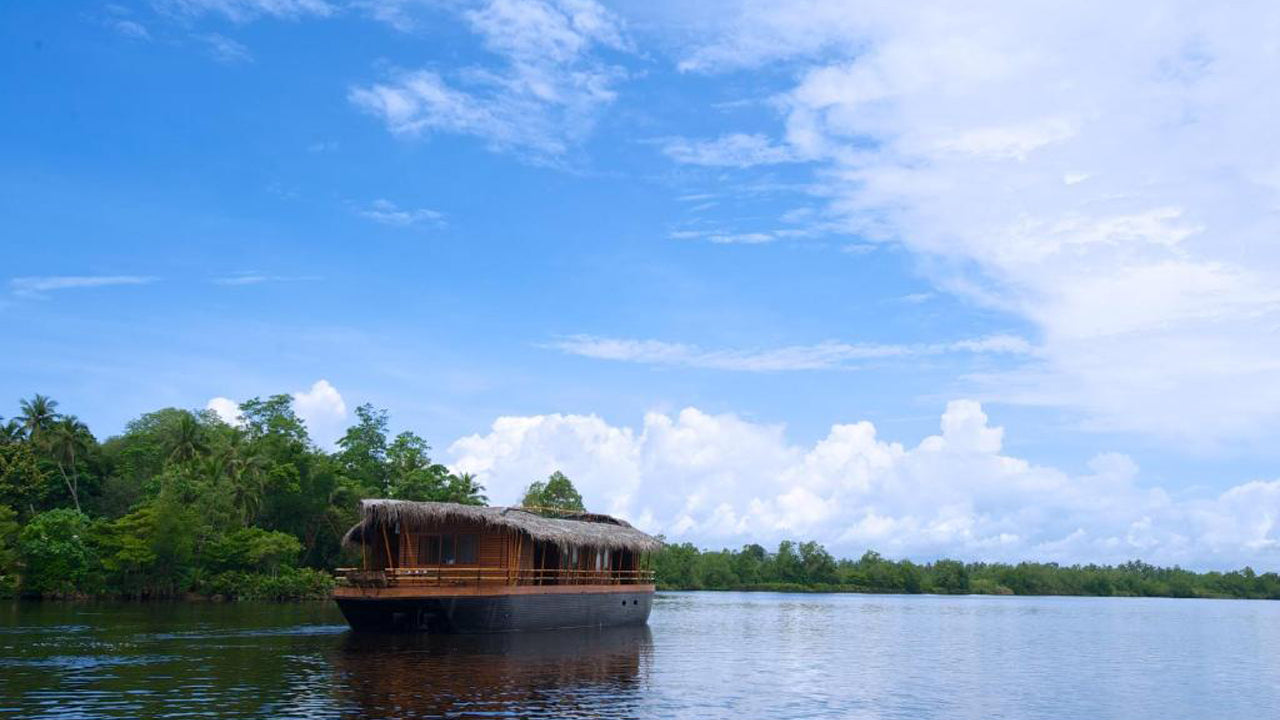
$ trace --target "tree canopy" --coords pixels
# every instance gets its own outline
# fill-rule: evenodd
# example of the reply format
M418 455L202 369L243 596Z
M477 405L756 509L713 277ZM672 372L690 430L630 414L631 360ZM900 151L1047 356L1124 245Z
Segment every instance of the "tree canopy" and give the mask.
M1194 572L1177 567L1161 568L1138 561L1117 565L1060 565L1056 563L984 563L942 559L927 563L887 559L870 549L857 559L835 559L818 543L783 541L773 553L754 543L737 550L702 551L690 543L669 544L654 555L653 564L659 588L687 590L745 590L960 594L1186 597L1280 599L1280 576L1274 572L1259 574L1250 568L1229 572Z
M583 512L585 511L582 498L570 479L558 470L550 475L546 481L535 481L528 486L521 500L521 505L528 508Z
M288 394L243 402L237 424L229 424L210 411L164 408L131 420L121 434L99 442L87 426L46 395L21 400L17 414L0 424L0 594L172 597L188 593L258 598L324 596L331 585L329 569L356 558L344 557L339 538L357 519L358 499L375 497L485 504L484 489L472 474L455 473L432 459L430 444L409 429L391 436L389 413L366 404L355 409L356 419L331 453L314 445ZM926 563L888 559L869 549L857 559L836 558L817 542L784 540L773 551L753 542L735 550L702 550L689 543L668 545L653 555L652 565L662 589L693 589L1227 597L1280 599L1280 575L1246 568L1231 572L1194 572L1133 561L1119 566L976 563L945 559ZM581 494L559 470L527 487L520 504L553 512L585 510Z
M314 445L288 394L243 402L237 424L226 423L212 412L165 408L129 421L123 433L100 442L77 417L62 413L56 400L40 394L20 402L17 417L0 424L0 594L17 591L43 595L107 594L158 597L194 592L271 597L323 594L330 585L328 570L342 562L341 535L356 519L359 498L377 497L484 504L484 490L474 476L454 473L431 458L429 444L409 430L388 439L389 414L366 404L356 409L356 421L331 453Z

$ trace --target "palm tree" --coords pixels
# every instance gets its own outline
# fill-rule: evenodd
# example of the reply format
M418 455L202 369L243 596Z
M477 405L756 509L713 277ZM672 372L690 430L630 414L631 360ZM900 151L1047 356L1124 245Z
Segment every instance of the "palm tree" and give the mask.
M15 443L21 440L23 435L22 427L20 423L17 419L10 419L9 421L0 425L0 445L5 445Z
M87 426L74 416L66 416L49 430L49 449L63 478L77 511L81 510L78 495L77 453L84 454L88 449L92 437Z
M237 441L233 441L225 451L227 474L231 481L233 502L239 511L242 523L248 527L260 510L265 488L267 461L264 456L249 449Z
M31 400L20 400L21 420L21 427L28 438L33 439L39 434L49 429L60 416L56 411L58 405L57 401L37 393Z
M165 447L169 461L181 463L204 455L209 450L204 435L204 429L192 413L183 411L168 429L165 439Z
M450 474L449 479L451 501L466 504L483 505L489 502L484 494L484 488L473 473L461 473L456 475Z

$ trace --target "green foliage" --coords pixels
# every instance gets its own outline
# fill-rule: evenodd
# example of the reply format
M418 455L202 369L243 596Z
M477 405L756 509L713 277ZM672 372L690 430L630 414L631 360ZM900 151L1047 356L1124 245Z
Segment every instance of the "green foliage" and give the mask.
M383 494L387 484L387 460L388 446L387 439L388 415L386 411L375 409L371 404L363 404L356 408L357 424L349 428L337 444L340 450L336 458L345 477L370 494ZM425 459L425 447L422 454Z
M968 569L963 563L953 560L944 560L934 562L930 576L932 589L937 593L948 594L967 594L970 590L970 575Z
M228 425L211 412L166 408L131 420L123 433L100 444L74 416L59 414L57 402L41 395L22 402L19 418L0 425L0 595L12 586L21 570L23 592L42 595L101 594L135 597L175 597L191 592L211 592L230 597L289 598L323 596L331 586L327 570L340 562L340 536L357 518L358 499L377 496L484 504L483 487L470 475L456 475L431 460L427 442L408 431L387 442L388 414L365 404L356 410L357 420L332 455L314 446L288 394L248 400L240 408L240 425Z
M83 513L73 509L59 508L37 515L21 530L19 537L19 547L24 567L22 587L24 592L45 596L71 595L83 590L93 562L93 555L88 542L89 520Z
M38 458L31 444L27 442L15 442L0 445L0 504L34 515L36 506L42 505L49 490L49 476L42 469Z
M81 466L90 450L96 444L86 425L73 416L65 416L53 423L42 435L44 448L54 462L63 481L69 496L77 510L81 510L80 491Z
M570 479L558 470L550 475L546 482L538 481L532 483L527 489L521 501L521 505L525 507L540 508L581 512L585 511L582 498Z
M309 568L289 568L275 574L269 574L229 571L214 575L199 584L198 589L201 594L229 599L258 600L316 600L328 598L334 585L333 578L329 573Z
M783 541L773 554L753 543L737 551L702 551L688 543L666 545L651 558L659 588L693 590L762 590L796 592L833 591L845 592L1022 595L1048 595L1139 596L1280 599L1280 576L1275 573L1257 574L1251 568L1225 573L1216 572L1196 573L1180 568L1160 568L1136 561L1117 566L1079 565L1064 567L1054 563L966 563L946 559L923 565L908 560L890 561L870 549L857 560L834 560L820 544Z
M253 527L240 529L220 537L210 545L206 552L206 561L210 569L218 572L229 571L257 572L272 575L277 574L282 567L291 568L301 553L302 545L294 536L285 533Z
M18 544L21 527L17 520L17 514L9 507L0 505L0 598L12 597L17 592L20 563L20 557Z
M206 455L209 450L206 430L194 413L180 410L165 427L162 441L164 454L167 462L180 463L194 460Z
M107 586L115 593L132 596L167 597L178 595L188 587L195 572L194 561L200 527L195 509L166 496L151 502L129 514L102 526L95 535L97 554L107 577Z
M22 433L26 439L33 441L37 440L41 434L51 428L54 422L60 417L57 412L58 402L46 396L37 393L30 400L20 400L20 425Z
M272 395L265 400L254 398L241 404L240 411L245 429L250 437L254 439L268 438L279 444L309 446L310 442L304 422L299 418L294 410L291 396L284 394Z
M376 496L484 504L483 489L473 476L453 473L431 459L429 443L410 431L388 438L388 413L365 404L356 409L357 420L330 454L313 445L287 394L249 400L240 406L242 425L228 425L211 412L166 408L130 421L122 434L100 443L76 417L60 413L57 401L38 395L22 401L18 417L0 424L0 597L15 590L38 595L104 594L143 597L172 597L191 592L234 598L288 599L326 596L333 584L327 571L341 561L340 535L356 520L358 499ZM1252 570L1198 573L1134 561L1121 566L977 563L942 560L927 564L889 560L870 550L857 559L836 559L817 542L782 542L773 553L754 543L737 550L703 551L688 543L668 545L651 558L661 588L749 590L1268 598L1280 600L1280 575ZM582 498L569 478L558 472L528 487L523 505L583 512Z

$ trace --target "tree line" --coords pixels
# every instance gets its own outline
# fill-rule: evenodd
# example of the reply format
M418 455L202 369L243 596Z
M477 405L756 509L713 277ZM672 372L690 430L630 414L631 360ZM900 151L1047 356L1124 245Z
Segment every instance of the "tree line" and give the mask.
M928 563L887 559L870 550L857 559L836 559L819 543L782 541L774 553L755 543L736 550L703 551L691 544L668 544L652 558L659 588L675 590L757 590L825 592L975 594L1280 599L1280 575L1274 572L1258 574L1251 568L1228 572L1196 572L1176 567L1164 568L1137 561L1116 565L1068 565L1026 562L1016 564L973 562L943 559Z
M357 420L329 453L316 446L287 394L252 399L240 405L238 422L230 425L213 412L165 408L130 421L122 434L100 442L82 421L61 411L56 400L40 395L21 401L17 416L0 424L0 593L51 596L110 595L133 597L177 597L188 593L257 598L325 597L332 584L329 571L343 560L340 536L358 520L359 499L373 497L485 504L483 489L472 475L456 474L432 460L428 443L410 431L388 436L388 413L365 404L355 410Z
M81 420L62 412L56 400L38 395L20 402L18 414L0 425L0 595L178 597L191 593L232 598L324 598L332 586L331 569L359 561L343 552L339 538L358 520L359 499L376 497L486 504L485 491L474 476L453 472L431 459L429 443L411 431L390 435L388 413L367 404L355 409L356 420L330 453L316 446L287 394L242 402L236 424L224 422L215 412L167 408L133 419L119 435L99 441ZM929 563L885 559L871 550L856 560L835 558L817 542L784 541L772 552L755 543L736 550L703 551L690 544L668 544L651 558L660 589L679 589L1159 596L1280 599L1280 575L1244 570L1200 573L1133 562L1118 566L972 563L944 559ZM524 507L583 512L583 499L569 478L558 472L529 486L521 498Z

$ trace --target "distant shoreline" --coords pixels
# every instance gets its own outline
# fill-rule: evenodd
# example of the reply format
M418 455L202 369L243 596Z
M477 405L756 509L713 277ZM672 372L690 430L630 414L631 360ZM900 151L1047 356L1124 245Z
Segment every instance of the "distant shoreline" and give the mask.
M1196 572L1178 567L1161 567L1137 560L1117 565L1063 565L1039 562L1001 563L975 562L941 559L926 563L888 559L869 549L859 559L834 558L820 543L784 541L773 552L753 543L736 550L704 551L689 543L668 545L653 557L659 589L773 591L804 593L912 594L1016 596L1203 598L1210 599L1280 599L1280 575L1274 572L1258 573L1247 567L1240 570Z
M1238 597L1226 595L1197 595L1189 596L1167 595L1139 595L1125 594L1101 595L1050 593L1020 594L1009 592L980 592L950 593L930 592L910 593L897 590L881 590L849 588L761 587L716 588L658 587L657 593L688 592L786 594L809 595L865 595L919 597L1014 597L1027 598L1050 597L1076 598L1128 599L1220 600L1276 601L1280 598L1260 597Z

